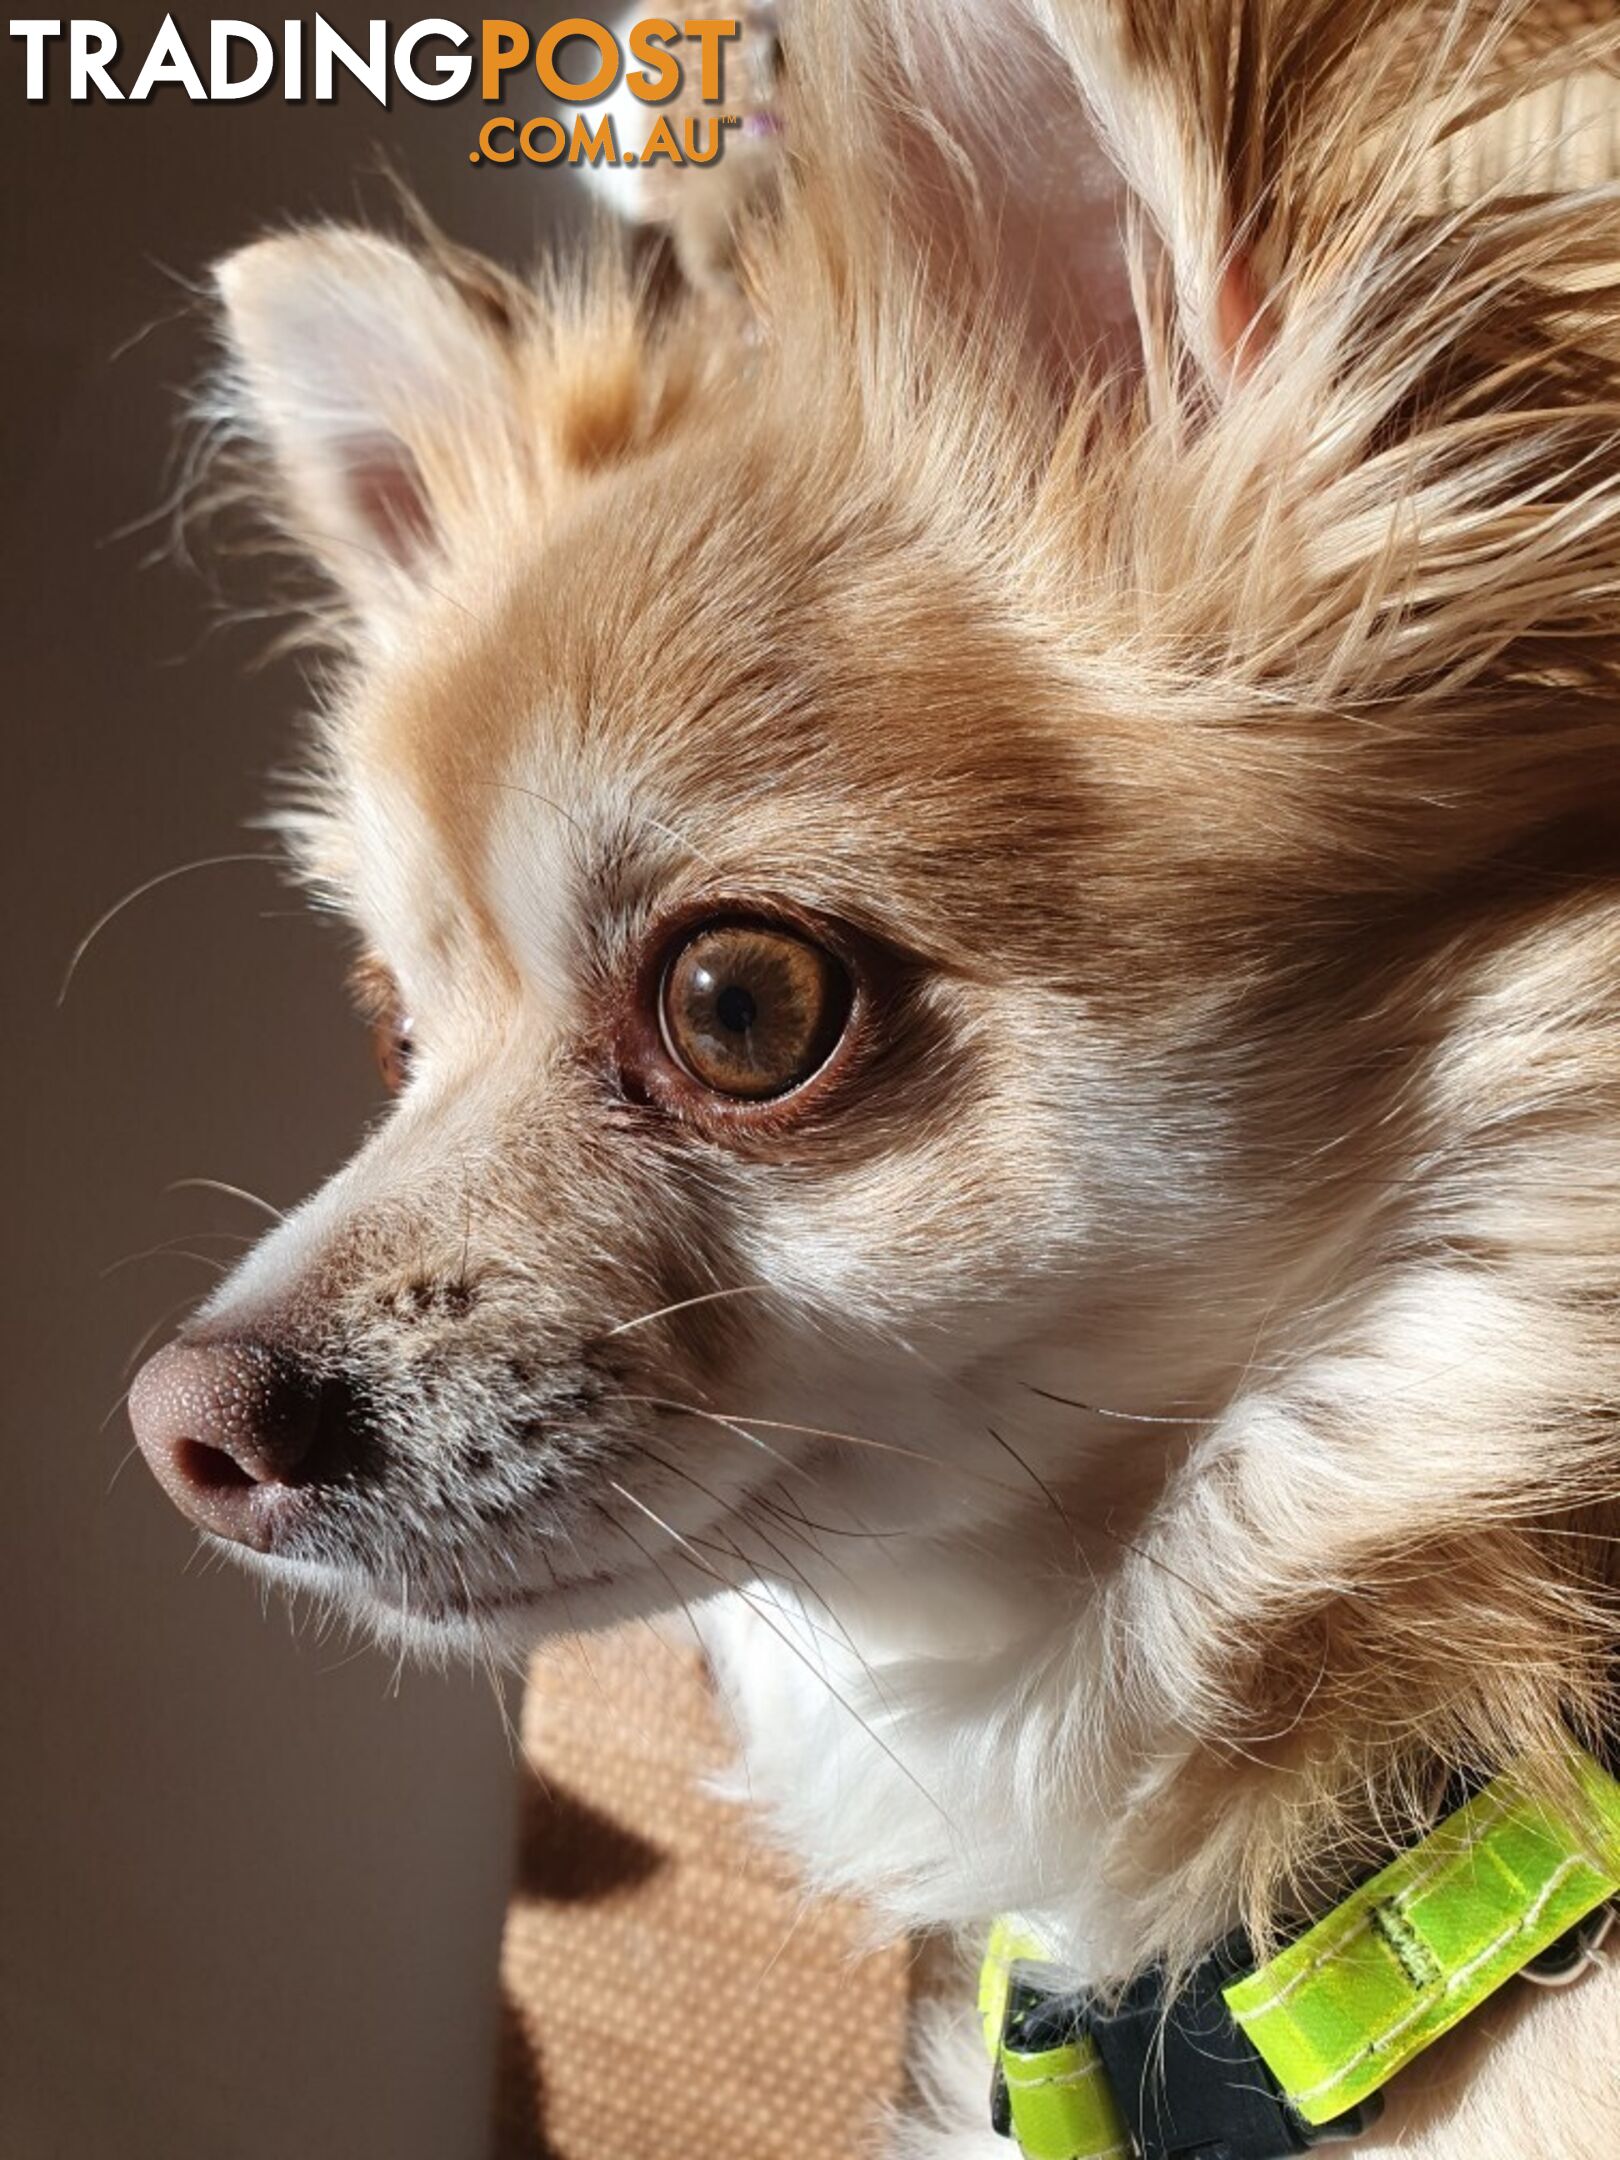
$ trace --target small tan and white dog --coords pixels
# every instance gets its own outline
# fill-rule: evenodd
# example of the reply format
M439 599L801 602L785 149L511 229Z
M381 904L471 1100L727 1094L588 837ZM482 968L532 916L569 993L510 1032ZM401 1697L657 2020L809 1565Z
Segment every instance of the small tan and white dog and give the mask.
M1613 1730L1620 1535L1620 202L1613 9L1389 0L800 0L783 84L786 169L734 236L741 309L638 285L606 244L585 273L527 286L458 251L330 228L263 240L221 266L229 377L217 416L287 538L325 573L315 625L335 657L307 786L282 819L300 873L359 939L358 985L398 1099L350 1165L264 1242L136 1384L132 1413L153 1468L188 1515L280 1579L411 1645L498 1647L693 1601L736 1709L753 1791L817 1883L856 1890L905 1927L975 1934L1016 1908L1077 1972L1104 1982L1308 1921L1431 1823L1449 1775L1546 1762ZM1594 2160L1620 2151L1620 1974L1554 1993L1513 1986L1402 2078L1362 2150L1433 2160ZM964 1987L928 2043L933 2112L895 2130L904 2153L991 2160L984 2063Z

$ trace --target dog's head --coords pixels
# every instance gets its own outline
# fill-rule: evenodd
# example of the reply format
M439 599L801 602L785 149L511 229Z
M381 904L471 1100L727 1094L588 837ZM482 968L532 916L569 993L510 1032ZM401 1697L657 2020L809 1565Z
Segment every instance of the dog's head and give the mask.
M1147 1538L1141 1651L1196 1723L1245 1604L1268 1700L1319 1687L1321 1631L1277 1632L1266 1615L1334 1608L1400 1551L1527 1511L1555 1456L1523 1362L1531 1334L1602 1335L1607 1259L1542 1204L1563 1175L1596 1176L1586 1117L1619 1066L1612 1030L1615 703L1616 331L1577 296L1613 249L1597 209L1511 196L1417 217L1365 163L1252 199L1245 257L1178 212L1145 129L1141 186L1167 241L1137 282L1144 366L1122 384L1076 364L1050 306L1019 309L961 243L896 267L906 169L886 188L802 176L754 250L752 332L652 305L613 274L537 294L455 254L336 232L266 241L224 268L235 418L270 466L283 522L340 596L316 769L285 821L301 872L357 933L357 981L396 1099L355 1160L259 1249L137 1385L136 1416L159 1474L196 1519L382 1624L523 1637L763 1574L859 1582L1018 1522L1027 1561L1075 1587L1111 1565L1110 1537ZM1526 1236L1541 1271L1529 1304L1503 1302Z
M292 523L348 600L347 664L322 717L320 770L286 820L301 870L358 933L357 989L397 1099L353 1164L257 1252L140 1388L169 1486L210 1528L423 1620L528 1607L554 1624L691 1590L804 1545L803 1517L837 1532L923 1535L1042 1497L1042 1460L1104 1410L1202 1400L1214 1349L1188 1269L1241 1273L1224 1154L1237 1143L1234 1112L1177 1051L1205 989L1183 948L1223 902L1200 867L1224 808L1190 788L1160 716L1089 677L1062 615L1075 568L1041 564L1031 467L1055 453L977 348L931 350L911 381L828 374L835 340L712 350L707 323L650 325L599 292L573 318L466 267L350 233L265 242L223 272L241 395L276 456ZM198 1389L278 1427L260 1459L196 1428Z

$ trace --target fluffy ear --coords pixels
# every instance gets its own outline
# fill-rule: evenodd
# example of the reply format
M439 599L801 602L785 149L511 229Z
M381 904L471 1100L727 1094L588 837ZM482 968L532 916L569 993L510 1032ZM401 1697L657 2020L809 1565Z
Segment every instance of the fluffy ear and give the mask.
M1286 153L1298 159L1311 122L1324 123L1312 106L1380 5L1374 0L1135 0L1047 0L1046 17L1100 130L1165 251L1183 341L1217 387L1247 375L1268 340L1267 293L1280 268L1263 244Z
M813 146L797 185L819 212L840 270L944 291L958 316L1010 320L1061 385L1090 354L1126 363L1190 356L1216 399L1254 374L1286 324L1324 291L1340 294L1397 223L1471 199L1576 183L1562 137L1583 121L1606 137L1612 114L1613 18L1603 0L1572 0L1569 11L1521 0L1024 0L867 0L857 45L839 0L798 0L784 12L786 139ZM1122 237L1142 224L1155 238L1145 249ZM1525 148L1540 133L1549 147L1532 161ZM1596 84L1584 115L1577 89Z
M1267 344L1274 318L1262 245L1278 187L1303 165L1302 124L1342 117L1326 93L1340 83L1358 22L1412 6L1412 0L868 0L855 46L838 0L800 0L784 13L786 135L815 146L807 186L848 252L873 232L878 275L945 291L955 312L1013 323L1060 391L1071 387L1082 362L1133 370L1159 312L1159 283L1174 289L1178 347L1194 356L1217 391L1246 374Z
M1291 313L1344 286L1399 221L1612 179L1614 20L1601 0L1556 9L1525 0L1283 0L1043 0L1043 14L1130 186L1166 247L1183 341L1218 386L1250 375Z
M227 258L216 271L231 362L228 393L233 423L265 452L273 471L277 513L291 536L324 569L362 621L401 604L451 543L473 507L511 483L523 452L514 417L513 352L521 296L494 269L449 251L427 259L367 233L334 229L262 240Z

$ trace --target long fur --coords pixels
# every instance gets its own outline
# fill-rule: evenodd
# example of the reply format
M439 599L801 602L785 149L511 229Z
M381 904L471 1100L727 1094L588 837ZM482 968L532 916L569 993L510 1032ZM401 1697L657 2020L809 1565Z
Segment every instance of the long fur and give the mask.
M426 1032L422 1077L358 1161L213 1302L208 1329L273 1309L313 1356L359 1377L393 1454L379 1485L286 1566L393 1627L410 1611L524 1640L479 1599L564 1580L535 1627L705 1596L759 1799L820 1881L858 1888L910 1926L961 1928L1021 1905L1098 1980L1197 1954L1237 1919L1268 1941L1430 1820L1449 1774L1526 1758L1555 1785L1567 1738L1613 1731L1620 1505L1620 195L1612 175L1620 28L1594 10L1329 0L1066 0L954 10L802 0L786 89L790 162L779 195L734 237L751 326L644 288L602 248L589 272L528 288L447 256L339 234L269 242L230 271L234 413L286 525L334 581L335 677L313 781L287 822L303 870L349 914ZM774 1150L668 1132L599 1097L596 1023L671 891L782 895L883 942L903 980L884 1054L849 1103ZM1413 2153L1532 2152L1535 2041L1508 2048L1475 2097L1413 2116ZM1119 249L1077 294L1065 216L1026 216L1065 140ZM426 557L376 520L403 487ZM966 2123L917 2151L980 2150Z

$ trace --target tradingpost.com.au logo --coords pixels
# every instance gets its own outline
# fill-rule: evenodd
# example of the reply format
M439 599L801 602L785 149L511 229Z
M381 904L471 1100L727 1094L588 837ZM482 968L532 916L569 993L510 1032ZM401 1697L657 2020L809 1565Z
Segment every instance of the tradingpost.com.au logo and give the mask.
M740 34L737 20L646 18L616 30L588 17L565 18L536 33L517 20L485 19L472 28L444 18L424 19L394 30L385 18L368 21L364 41L351 44L323 17L285 19L268 28L240 19L217 19L189 41L169 14L142 51L127 51L113 25L94 19L11 19L27 100L146 102L162 94L203 102L238 102L273 94L289 102L332 102L349 82L387 108L395 90L414 99L440 103L461 97L476 80L482 104L502 105L532 70L541 91L565 106L597 107L621 88L648 109L648 128L634 148L621 143L612 111L576 111L570 119L497 113L484 120L468 156L474 163L710 164L719 156L734 115L716 109L723 99L726 47ZM657 110L679 98L679 114Z

